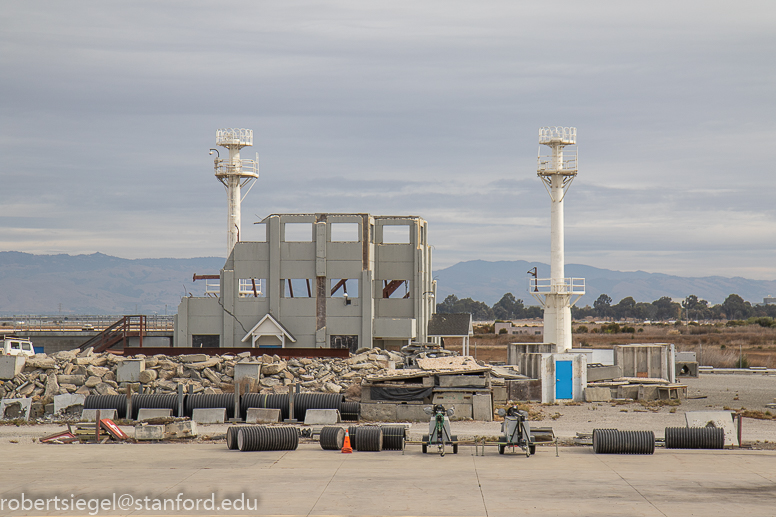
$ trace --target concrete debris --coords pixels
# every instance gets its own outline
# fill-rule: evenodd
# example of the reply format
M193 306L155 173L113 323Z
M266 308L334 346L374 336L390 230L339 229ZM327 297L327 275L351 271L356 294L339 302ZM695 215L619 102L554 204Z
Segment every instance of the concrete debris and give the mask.
M244 376L246 371L258 372L258 379L252 381L251 390L267 394L288 392L288 386L295 382L301 384L305 390L333 393L349 393L348 388L360 385L366 375L385 375L392 371L392 365L404 362L401 354L376 348L347 358L295 358L284 360L276 355L251 356L248 351L235 355L213 356L202 354L121 357L108 352L96 354L91 349L62 351L52 355L38 354L28 358L22 370L9 380L0 380L0 399L31 399L32 404L51 405L57 396L72 394L85 396L126 394L129 388L133 393L162 394L176 394L178 384L183 384L186 392L209 394L230 393L234 391L234 375ZM236 368L238 365L254 365L253 368Z

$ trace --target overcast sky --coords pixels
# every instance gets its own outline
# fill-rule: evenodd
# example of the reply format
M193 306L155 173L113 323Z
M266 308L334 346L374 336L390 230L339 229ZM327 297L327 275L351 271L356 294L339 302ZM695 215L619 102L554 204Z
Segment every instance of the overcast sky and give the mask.
M243 240L251 240L253 222L273 213L330 212L418 215L429 221L435 270L469 259L550 261L549 197L536 175L537 131L543 125L577 126L580 171L566 198L566 262L626 271L641 270L688 276L720 275L776 280L776 180L774 154L776 135L776 1L724 1L393 1L107 2L6 0L0 13L0 174L0 249L37 253L104 253L127 258L224 256L226 239L226 197L208 154L219 127L253 128L255 147L243 149L243 158L260 153L261 177L243 203Z

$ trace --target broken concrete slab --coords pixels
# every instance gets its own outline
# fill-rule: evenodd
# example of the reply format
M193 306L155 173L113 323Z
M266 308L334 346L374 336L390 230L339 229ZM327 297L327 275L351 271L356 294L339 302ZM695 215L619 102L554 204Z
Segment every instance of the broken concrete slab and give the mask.
M30 411L32 403L32 398L17 398L15 399L4 399L0 400L0 419L19 419L28 420L30 416Z
M281 416L281 409L261 408L248 408L246 414L245 419L246 423L257 424L267 424L280 422Z
M165 425L139 425L135 427L135 439L139 441L156 440L162 440L165 436Z
M124 382L140 382L140 373L145 370L145 363L143 359L124 359L118 364L116 376L119 383Z
M484 421L489 422L493 420L493 408L491 396L488 392L484 394L474 394L472 397L473 419L479 421Z
M730 411L691 411L685 413L687 427L714 427L723 428L725 433L725 446L731 446L735 447L739 446L738 434L733 419L733 413Z
M485 376L473 375L439 375L439 386L448 388L457 387L474 387L483 388L487 386L487 380Z
M165 438L190 438L198 436L197 425L196 421L181 421L179 422L173 422L165 425Z
M603 366L587 365L587 381L592 382L616 379L622 377L622 367L618 365Z
M69 393L67 394L57 395L53 397L54 413L64 410L66 411L73 406L83 406L85 398L84 395L73 393Z

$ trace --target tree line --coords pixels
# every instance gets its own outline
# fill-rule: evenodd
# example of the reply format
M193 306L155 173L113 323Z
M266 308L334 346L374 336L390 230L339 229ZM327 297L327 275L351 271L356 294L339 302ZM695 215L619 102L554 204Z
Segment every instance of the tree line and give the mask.
M771 322L776 318L776 305L753 305L736 294L729 295L722 304L712 305L694 295L689 295L680 303L675 302L669 297L662 297L652 302L636 302L633 297L627 297L614 304L612 298L606 294L601 294L595 301L592 306L572 307L572 318L579 320L590 317L617 321L631 319L645 321L692 320L743 320L765 318L760 324ZM474 320L484 321L540 318L544 315L542 308L534 305L525 306L523 299L518 299L511 293L505 293L500 300L491 307L484 303L470 298L459 299L455 294L448 295L442 302L437 304L437 313L471 313Z

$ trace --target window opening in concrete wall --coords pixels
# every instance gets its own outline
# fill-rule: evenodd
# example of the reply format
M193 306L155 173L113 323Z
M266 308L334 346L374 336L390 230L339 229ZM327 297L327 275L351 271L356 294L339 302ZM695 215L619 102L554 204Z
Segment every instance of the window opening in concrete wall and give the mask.
M241 297L253 297L262 298L266 297L266 279L248 278L239 278L238 295Z
M284 225L285 236L284 240L287 242L312 242L312 223L285 223Z
M220 348L220 335L192 335L192 347L197 348Z
M245 240L256 242L267 242L267 229L265 223L255 223L250 233Z
M359 291L358 279L330 279L330 297L340 297L357 298Z
M331 231L331 242L357 242L360 240L359 231L359 223L330 223Z
M313 288L314 282L310 279L285 279L283 281L285 292L284 296L287 298L313 298Z
M348 349L354 354L358 349L358 335L331 335L330 338L330 348L335 349Z
M409 282L408 280L383 280L383 298L402 298L406 299L410 297Z
M410 225L385 225L382 227L383 231L383 235L382 244L406 244L410 243Z

